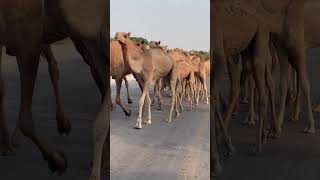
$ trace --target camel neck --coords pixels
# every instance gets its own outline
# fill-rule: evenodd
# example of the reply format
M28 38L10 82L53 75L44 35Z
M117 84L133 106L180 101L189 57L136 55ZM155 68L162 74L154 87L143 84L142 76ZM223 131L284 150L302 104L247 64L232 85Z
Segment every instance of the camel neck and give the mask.
M124 60L128 64L130 68L133 72L138 73L141 71L141 58L143 51L141 48L136 46L132 41L129 41L125 44L121 42L121 44L120 42L122 48Z

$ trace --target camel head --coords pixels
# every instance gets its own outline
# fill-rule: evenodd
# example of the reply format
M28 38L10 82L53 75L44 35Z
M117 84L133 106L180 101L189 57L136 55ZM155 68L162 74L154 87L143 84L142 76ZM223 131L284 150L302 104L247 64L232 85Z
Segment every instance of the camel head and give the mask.
M161 41L151 41L150 44L151 47L160 47Z
M123 32L117 32L115 36L115 39L119 41L120 43L127 44L128 42L132 42L131 41L130 37L131 35L130 31L129 33Z

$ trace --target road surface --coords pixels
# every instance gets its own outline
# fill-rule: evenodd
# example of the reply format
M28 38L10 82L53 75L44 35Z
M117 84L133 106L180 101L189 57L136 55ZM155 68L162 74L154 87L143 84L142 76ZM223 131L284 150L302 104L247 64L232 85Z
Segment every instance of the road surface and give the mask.
M70 42L65 42L54 45L54 54L59 62L60 74L60 86L61 94L65 111L72 123L72 130L69 137L62 137L58 135L56 126L55 115L55 104L53 90L51 84L46 61L42 60L40 64L34 95L33 114L37 133L47 142L53 147L63 150L67 154L69 166L66 173L60 177L55 174L50 173L46 163L42 158L42 156L33 144L28 140L24 139L15 156L0 157L0 180L19 180L23 179L42 180L88 180L90 172L90 162L92 158L92 123L97 113L100 102L100 95L91 75L89 68L82 59ZM6 111L6 118L10 127L10 132L14 128L18 114L20 98L20 86L19 75L17 65L15 58L4 55L2 66L6 93L5 97Z
M164 121L168 114L170 99L165 96L165 105L163 111L155 110L152 111L152 125L147 125L143 124L143 128L139 130L134 129L138 107L138 99L141 93L135 81L129 81L130 92L133 100L133 105L127 105L126 91L123 85L121 96L123 104L132 109L132 116L129 118L125 117L119 106L111 114L111 175L111 180L205 180L209 179L209 136L210 132L209 127L209 105L201 103L196 110L190 111L184 111L180 117L174 120L174 122L169 124ZM114 97L115 91L114 85L112 91Z

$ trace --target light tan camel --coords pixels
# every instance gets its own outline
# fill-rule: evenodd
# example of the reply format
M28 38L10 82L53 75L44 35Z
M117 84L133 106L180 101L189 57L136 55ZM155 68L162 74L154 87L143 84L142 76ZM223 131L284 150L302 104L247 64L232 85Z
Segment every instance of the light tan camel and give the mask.
M195 103L195 74L193 65L191 59L190 54L182 52L184 51L178 48L176 48L169 51L168 50L168 55L176 62L178 62L178 69L180 80L184 83L181 83L185 85L182 85L182 94L180 97L179 102L181 102L183 98L186 90L190 92L187 93L191 94L190 105L190 109L191 111ZM183 105L180 103L181 107Z
M119 42L114 40L110 42L110 75L116 82L116 98L114 104L113 102L113 106L114 108L117 103L122 109L126 116L130 116L131 114L131 110L127 109L122 105L120 97L121 88L122 84L122 80L125 79L126 87L127 87L128 103L131 104L132 102L129 95L128 87L128 83L126 79L126 75L131 74L131 70L128 64L124 63L122 48Z
M209 104L209 101L207 91L206 79L205 64L204 66L205 61L200 57L193 53L191 53L191 61L194 67L194 71L195 75L200 82L200 86L197 86L196 93L196 103L197 105L199 101L199 97L200 87L203 87L205 95L205 103L208 104Z
M143 80L143 92L139 101L139 113L135 127L138 129L142 129L142 108L146 98L147 98L148 108L148 115L145 124L152 124L151 117L151 102L148 91L150 86L152 82L164 77L170 78L170 85L172 96L171 108L168 120L166 121L171 122L172 120L172 112L175 105L175 91L178 75L178 71L176 66L173 60L165 54L162 48L151 48L145 51L135 46L130 38L131 33L117 32L114 38L119 41L122 47L124 55L124 59L126 63L128 63L134 74L140 77L141 80Z
M0 2L0 44L3 44L12 54L16 56L20 73L21 89L21 102L18 123L24 136L28 136L38 148L49 165L50 170L62 173L67 169L67 161L65 156L62 152L51 149L34 131L31 109L33 92L39 61L41 49L43 44L50 44L58 40L70 37L78 50L84 59L90 66L94 78L104 98L105 94L110 95L109 72L109 68L108 45L105 39L110 37L107 32L107 16L109 9L105 0L84 0L80 1L72 0L44 1L32 0L23 2L16 0L4 0ZM102 132L95 134L94 143L95 149L101 148L107 139L108 129L107 123L102 123L98 121L93 132ZM10 143L7 128L3 118L1 118L1 137L1 149L5 151L11 147ZM94 161L94 166L99 167L97 171L92 171L90 180L100 180L100 163L97 159L101 158L100 154L96 154ZM109 122L109 111L107 111L105 122ZM0 117L4 117L1 113ZM3 108L0 112L3 113Z

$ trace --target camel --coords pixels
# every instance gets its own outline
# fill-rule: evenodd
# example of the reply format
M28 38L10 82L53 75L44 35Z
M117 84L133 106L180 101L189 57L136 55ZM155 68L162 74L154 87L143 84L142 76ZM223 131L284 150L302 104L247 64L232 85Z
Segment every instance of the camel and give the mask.
M148 115L145 124L152 124L151 117L151 102L148 91L152 81L157 81L158 79L166 77L166 78L170 79L170 86L172 94L171 108L169 116L167 120L168 122L172 122L172 112L175 105L175 95L176 85L178 77L177 68L173 60L165 54L162 48L151 48L145 51L135 46L130 38L131 33L117 32L114 38L119 41L122 47L124 55L124 59L126 63L128 63L134 74L140 77L139 78L143 80L143 92L140 98L139 103L139 112L135 128L140 129L142 128L142 108L146 98L148 105ZM175 113L178 115L178 112Z
M110 75L116 82L116 98L113 106L114 108L117 103L122 109L126 116L130 116L131 114L131 110L127 109L122 105L120 97L120 93L122 84L122 80L124 79L126 84L127 90L128 99L128 103L131 104L132 102L129 95L128 87L128 83L126 79L126 75L131 74L131 70L128 64L124 63L122 49L120 43L114 40L110 42Z
M210 90L212 94L210 101L211 106L210 109L212 115L211 118L211 130L216 128L216 117L215 119L216 110L219 99L219 86L223 72L223 68L227 61L226 58L244 51L244 54L253 55L254 62L254 78L259 94L259 119L260 119L258 128L256 152L258 153L262 151L262 133L264 120L266 119L267 114L266 93L265 68L268 57L268 51L269 29L259 17L258 13L262 7L260 3L248 0L246 1L228 0L226 1L218 0L211 4L211 11L214 17L210 18L214 28L211 40L211 56L214 60L211 66L211 83ZM211 174L216 175L221 171L221 167L217 150L216 136L216 132L212 132L210 140L212 145L211 152L213 165L211 169ZM226 128L222 126L223 132ZM234 29L235 26L239 28Z
M186 53L184 53L181 49L175 48L175 49L168 51L168 55L176 62L178 62L178 71L181 82L182 80L184 85L182 87L182 94L179 99L179 102L181 102L186 90L188 90L187 88L189 88L189 92L191 94L190 105L190 109L191 111L194 104L195 90L195 74L193 65L191 59L190 54Z
M311 48L319 46L318 36L317 34L319 27L313 17L318 13L319 7L319 3L314 0L300 0L284 1L279 4L275 4L270 1L264 0L262 3L267 12L272 15L273 25L271 33L271 37L275 44L280 61L281 73L281 91L280 110L278 118L277 128L278 136L280 136L283 121L285 105L288 88L287 80L288 80L289 65L288 60L297 73L298 80L297 87L301 87L303 93L306 100L307 106L308 122L304 132L313 134L316 131L313 117L310 93L310 84L307 76L305 51L307 48ZM296 110L293 120L299 119L298 118L299 111ZM299 102L296 102L296 109L299 108ZM297 88L298 92L301 88ZM299 100L299 96L297 96L297 100Z
M15 0L2 0L0 4L0 44L4 45L12 54L16 56L20 73L21 89L21 101L18 121L18 125L23 135L31 139L40 151L44 158L48 163L50 169L54 172L63 173L67 167L67 162L66 157L63 152L51 149L34 131L31 108L33 91L37 72L42 45L47 45L62 39L69 37L74 43L77 50L89 66L96 83L98 86L103 98L110 98L110 85L108 81L109 68L108 45L105 40L108 36L107 29L107 16L109 9L105 0L84 0L80 2L75 0L55 1L42 1L32 0L23 2ZM95 134L94 138L96 151L102 151L103 144L107 141L108 127L108 123L101 123L101 121L97 121L93 132L101 132ZM11 146L5 120L1 117L0 122L1 128L1 136L0 146L3 151L8 151ZM91 173L90 180L100 180L100 168ZM100 154L95 154L94 167L101 167ZM109 122L109 111L107 111L107 115L103 122ZM4 112L2 108L0 116L3 117ZM3 92L3 88L0 92Z
M318 13L320 6L319 2L312 0L308 0L304 1L294 1L290 4L286 4L288 8L290 8L283 23L284 28L283 32L274 33L277 44L277 50L282 63L281 70L281 95L280 106L278 129L281 129L284 116L285 105L287 96L289 86L290 86L289 65L286 61L289 61L297 73L297 84L293 86L296 87L295 108L294 114L291 119L294 122L299 119L300 109L300 92L302 91L307 101L308 123L305 129L305 132L310 133L315 133L315 128L311 105L310 86L306 71L306 63L305 50L309 48L319 47L320 38L318 37L319 23L313 19ZM276 8L266 2L264 6L272 10ZM294 23L296 28L288 28ZM317 113L317 106L312 110ZM280 15L284 16L286 15L282 14ZM286 33L289 35L284 35Z
M53 54L52 50L50 46L44 46L42 49L41 54L46 60L48 64L48 70L54 90L55 95L56 99L56 116L58 131L60 135L67 135L70 133L71 129L71 125L69 120L65 114L63 109L62 102L60 95L58 83L59 77L59 70L57 64L57 62ZM19 144L19 139L22 134L20 128L17 126L14 131L11 141L13 145L17 147ZM10 55L10 53L7 49L7 54ZM2 49L0 45L0 49L2 52ZM2 153L6 153L8 152L4 152Z
M205 103L208 104L209 104L209 101L207 93L206 77L205 66L204 64L205 62L202 58L193 53L191 53L191 61L194 67L194 71L195 75L198 79L200 82L200 86L199 85L196 91L197 92L196 97L196 104L198 104L199 100L199 94L200 90L199 87L202 87L203 87L206 100Z

